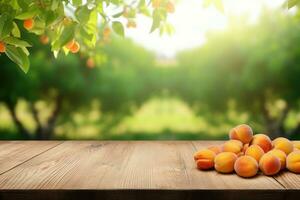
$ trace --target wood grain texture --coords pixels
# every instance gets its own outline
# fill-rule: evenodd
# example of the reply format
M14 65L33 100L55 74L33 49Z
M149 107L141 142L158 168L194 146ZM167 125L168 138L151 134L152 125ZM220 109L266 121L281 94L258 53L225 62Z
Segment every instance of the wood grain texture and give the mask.
M136 142L83 142L69 141L40 155L35 157L29 161L0 176L0 188L3 189L108 189L260 189L282 189L282 186L273 178L260 175L251 179L243 179L234 174L222 175L213 170L209 171L200 171L196 169L193 159L193 154L197 149L206 147L210 143L196 142L146 142L142 141Z
M26 147L30 146L32 150L15 150L4 153L9 146L1 148L5 143L0 143L0 155L12 155L10 163L15 163L11 169L2 173L0 177L0 199L81 199L85 197L93 199L200 199L198 196L217 199L240 199L242 194L243 199L283 199L300 195L299 176L287 172L274 177L268 177L260 174L253 178L247 179L241 178L234 174L220 174L213 170L209 171L201 171L197 170L192 156L196 150L220 143L220 141L125 141L66 141L61 144L22 142ZM37 154L37 149L45 148L41 150Z
M57 141L25 141L27 142L21 141L1 141L0 146L0 174L1 174L22 163L30 159L35 156L40 154L54 147L63 142Z
M290 172L286 170L285 170L279 174L273 177L282 185L287 189L300 189L300 174L295 174Z

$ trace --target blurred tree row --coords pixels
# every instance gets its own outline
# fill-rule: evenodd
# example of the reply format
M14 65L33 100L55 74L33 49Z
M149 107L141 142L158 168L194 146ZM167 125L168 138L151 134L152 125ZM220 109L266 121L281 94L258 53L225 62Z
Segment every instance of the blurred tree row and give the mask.
M49 50L50 47L39 44L38 39L31 35L27 37L35 44L32 50L32 67L29 73L25 74L4 56L0 56L0 102L4 103L8 109L16 127L22 138L29 139L46 139L53 138L54 130L56 126L69 120L72 114L77 111L83 112L89 109L92 101L95 100L100 102L100 109L104 117L100 119L105 121L106 127L104 131L106 131L121 120L125 116L131 113L133 109L143 103L149 94L145 89L148 80L147 69L153 66L154 56L140 47L128 40L116 39L112 40L110 45L99 46L96 50L107 56L102 59L103 66L95 66L84 58L77 55L71 55L55 59ZM28 103L31 114L35 120L36 128L33 132L28 130L16 112L16 108L17 104L20 99L24 100ZM39 110L36 104L40 101L44 101L52 111L45 122L42 122L39 116L43 110Z
M282 135L291 137L300 132L300 123L299 119L294 119L293 127L286 127L287 118L291 112L299 112L300 95L299 91L300 81L300 31L299 20L293 16L287 16L280 13L266 10L260 18L258 24L254 25L247 25L241 18L241 21L232 20L229 28L223 32L213 33L209 34L207 43L203 47L185 52L182 52L178 57L180 67L176 69L174 73L182 74L182 76L174 76L172 91L182 98L201 114L206 110L213 113L216 112L223 113L228 107L229 102L235 102L235 108L240 111L247 111L250 115L250 122L264 124L268 133L274 136Z

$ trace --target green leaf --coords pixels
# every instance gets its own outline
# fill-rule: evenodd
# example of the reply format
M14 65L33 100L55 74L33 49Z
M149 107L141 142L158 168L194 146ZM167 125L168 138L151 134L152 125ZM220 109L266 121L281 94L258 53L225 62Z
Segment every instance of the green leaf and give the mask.
M89 10L87 6L80 6L80 8L79 6L75 12L76 19L82 24L86 23L89 19L90 18L90 14L91 10Z
M122 23L117 21L114 21L112 25L112 27L114 31L115 32L119 35L123 37L124 37L124 28Z
M299 5L300 0L287 0L287 4L288 8L289 9L297 5L298 3Z
M111 17L116 18L121 17L123 15L123 11L120 12L115 14Z
M31 47L31 45L25 41L19 39L14 37L8 37L3 40L3 41L8 44L18 47Z
M51 11L45 11L44 16L45 22L45 26L47 26L51 25L56 22L58 21L56 20L62 20L62 18L59 14L55 12L50 10Z
M19 29L16 23L14 21L13 24L13 28L11 32L14 37L19 37L17 38L21 37L21 34Z
M36 9L32 10L26 12L23 12L15 17L17 19L21 20L25 20L31 18L32 18L36 15L37 15L39 11Z
M57 10L62 3L62 1L60 0L52 0L51 3L52 1L51 6L51 10L53 11Z
M13 21L11 17L9 15L5 13L3 13L0 17L0 40L4 38L9 35L13 28Z
M72 4L77 7L82 5L82 0L72 0Z
M52 46L52 51L57 50L58 50L65 45L74 38L76 26L78 24L72 23L69 25L65 26L62 32L62 33L54 43Z
M7 45L7 48L5 54L15 63L23 70L23 72L27 73L29 69L29 64L30 66L29 60L26 54L22 48L16 47L9 45Z
M158 28L159 28L161 20L162 20L160 12L158 9L155 9L153 12L153 20L150 32L151 33Z
M99 2L97 6L97 12L100 12L98 13L103 14L103 2Z

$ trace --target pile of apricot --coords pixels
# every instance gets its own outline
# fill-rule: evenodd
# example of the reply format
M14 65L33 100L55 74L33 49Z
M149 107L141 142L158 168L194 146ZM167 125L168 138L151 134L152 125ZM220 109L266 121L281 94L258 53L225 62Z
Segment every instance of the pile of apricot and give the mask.
M237 126L230 130L229 135L230 140L221 145L211 146L205 149L200 150L193 155L198 169L203 170L214 169L220 173L233 173L233 172L242 177L253 177L260 171L265 175L269 176L274 175L287 168L290 171L294 173L300 173L300 142L295 141L293 142L283 137L278 137L272 141L266 134L258 134L254 135L251 127L245 124Z

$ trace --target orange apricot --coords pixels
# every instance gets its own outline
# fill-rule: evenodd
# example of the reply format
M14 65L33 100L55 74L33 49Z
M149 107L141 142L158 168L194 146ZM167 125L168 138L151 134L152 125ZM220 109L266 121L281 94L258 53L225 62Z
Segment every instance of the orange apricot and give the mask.
M294 149L299 150L300 150L300 141L293 141L293 143Z
M243 147L243 145L241 141L237 140L230 140L226 142L225 142L222 147L222 151L225 152L232 152L236 154L239 154L241 151Z
M255 136L254 134L252 141L251 140L251 145L256 144L260 146L264 151L265 153L271 150L273 146L272 143L271 139L266 135L264 134L256 134Z
M89 68L94 68L95 67L95 63L93 59L92 58L88 58L86 62L86 66Z
M242 156L237 159L234 165L234 169L237 174L242 177L251 177L256 175L258 170L258 164L256 160L253 157L245 155L246 156Z
M137 26L135 21L128 21L127 26L127 28L136 28L136 26Z
M4 53L6 51L6 47L5 43L4 43L0 41L0 53Z
M74 44L75 42L75 41L73 38L72 40L68 42L65 46L66 48L70 50Z
M78 42L74 42L74 43L70 49L70 50L72 53L76 53L80 50L80 46Z
M105 27L103 31L103 37L109 37L111 33L111 31L109 27Z
M174 4L170 1L168 1L166 7L167 12L170 13L174 13L175 12L175 8Z
M229 135L230 139L240 140L243 144L250 143L253 137L253 132L251 127L245 124L241 124L243 125L236 126L235 128L231 129Z
M282 150L276 149L272 149L272 150L267 153L269 153L277 157L278 158L279 158L281 165L281 169L284 169L286 166L286 155Z
M281 150L287 154L287 155L292 152L294 147L292 142L289 140L283 137L279 137L274 140L273 139L273 143L274 149L278 149Z
M292 152L287 156L286 161L286 166L289 171L296 173L300 173L300 152L299 150L297 151Z
M281 163L278 157L274 156L273 154L267 153L261 157L261 158L259 162L259 167L262 172L266 175L274 175L278 173L280 171L281 167Z
M235 153L229 152L222 152L217 155L216 156L214 160L214 166L216 170L217 171L223 173L230 173L234 171L234 164L237 158L237 155Z
M47 35L44 35L40 36L40 42L45 45L48 44L49 40L49 37Z
M264 155L264 151L263 150L260 146L256 145L253 145L249 146L245 152L246 153L244 154L252 157L258 162L259 162L260 158Z
M215 152L212 151L208 149L204 149L199 151L194 154L194 159L196 162L198 170L199 169L204 169L202 170L210 169L214 167L214 159L216 155Z
M209 146L207 149L214 151L217 155L218 154L222 152L222 150L220 146Z
M152 7L155 8L156 8L160 7L161 3L161 0L152 0Z
M23 25L25 29L30 30L34 27L34 20L31 18L24 20Z

